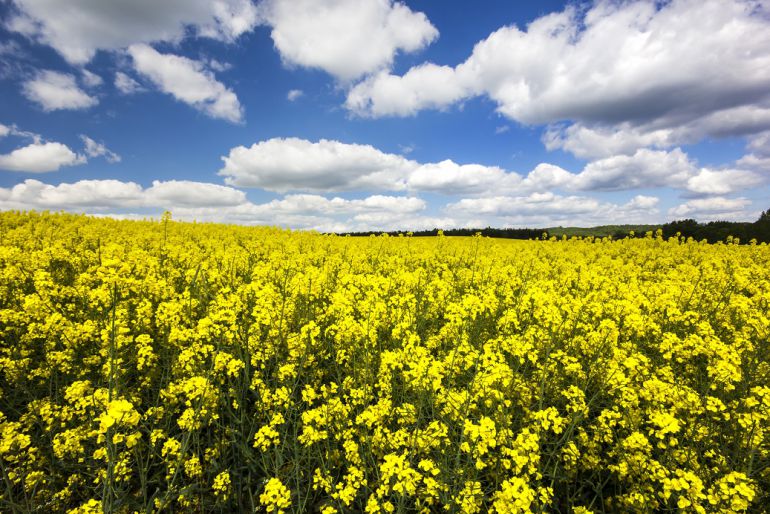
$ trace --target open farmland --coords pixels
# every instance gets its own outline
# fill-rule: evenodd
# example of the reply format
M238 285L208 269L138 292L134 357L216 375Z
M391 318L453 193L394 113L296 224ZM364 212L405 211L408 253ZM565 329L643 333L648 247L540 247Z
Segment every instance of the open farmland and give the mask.
M770 249L765 245L706 244L654 237L621 240L513 241L482 238L342 237L272 229L157 221L135 222L70 215L5 212L0 215L0 507L2 512L443 512L763 512L770 499Z

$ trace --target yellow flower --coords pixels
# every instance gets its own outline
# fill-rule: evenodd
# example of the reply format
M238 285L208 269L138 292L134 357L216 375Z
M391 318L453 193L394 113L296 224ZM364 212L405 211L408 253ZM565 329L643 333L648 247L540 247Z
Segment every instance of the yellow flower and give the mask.
M530 507L535 500L535 491L530 488L526 480L518 477L515 477L502 483L502 489L494 494L493 511L500 514L509 514L530 512Z
M99 429L100 433L106 433L108 429L116 425L131 427L137 425L140 419L140 415L134 408L132 403L124 399L109 401L105 412L100 415L99 420Z
M212 486L213 491L218 498L224 500L228 498L230 494L231 482L230 475L228 471L223 471L218 474L214 479Z
M271 478L266 484L264 489L259 499L261 505L264 506L267 513L275 512L278 514L283 514L285 510L291 507L291 493L289 489L284 486L280 479L276 478Z

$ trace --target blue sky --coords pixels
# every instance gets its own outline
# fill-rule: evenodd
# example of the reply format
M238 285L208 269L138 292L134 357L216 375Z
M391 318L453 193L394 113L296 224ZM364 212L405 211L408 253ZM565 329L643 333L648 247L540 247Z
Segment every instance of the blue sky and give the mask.
M59 0L0 0L0 209L46 209L140 218L171 210L176 219L274 225L330 231L500 226L507 227L661 222L681 218L753 220L770 204L770 3L751 0L708 0L563 2L331 0L68 0L66 10Z

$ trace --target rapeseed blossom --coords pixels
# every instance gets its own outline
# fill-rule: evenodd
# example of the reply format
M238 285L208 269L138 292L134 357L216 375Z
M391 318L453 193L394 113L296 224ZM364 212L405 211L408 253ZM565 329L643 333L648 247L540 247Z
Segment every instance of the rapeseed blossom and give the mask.
M103 512L420 512L762 512L770 502L770 253L767 244L738 245L736 240L710 245L652 232L642 238L514 241L481 238L347 237L265 228L149 221L121 221L63 214L4 212L0 219L0 511Z
M279 478L271 478L267 483L259 499L261 505L265 507L266 512L270 513L274 512L278 514L283 514L285 510L291 507L290 491L283 484Z

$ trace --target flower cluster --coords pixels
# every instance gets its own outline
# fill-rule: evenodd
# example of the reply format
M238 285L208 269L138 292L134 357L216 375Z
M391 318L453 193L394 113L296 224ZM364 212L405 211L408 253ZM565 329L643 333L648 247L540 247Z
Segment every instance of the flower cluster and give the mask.
M770 503L770 252L767 245L707 244L649 233L648 238L515 241L480 238L346 237L263 228L153 221L121 221L63 214L4 212L0 220L0 512L320 512L327 514L350 512L759 512Z

